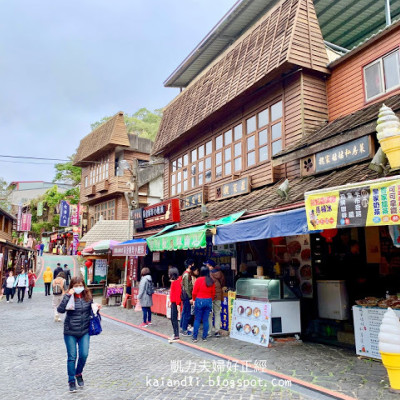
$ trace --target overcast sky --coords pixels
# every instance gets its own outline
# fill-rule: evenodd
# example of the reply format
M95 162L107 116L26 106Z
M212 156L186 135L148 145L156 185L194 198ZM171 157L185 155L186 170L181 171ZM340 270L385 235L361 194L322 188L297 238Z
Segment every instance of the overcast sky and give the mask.
M163 82L204 37L237 0L13 0L0 0L0 109L1 155L19 155L58 158L65 158L73 153L78 146L81 138L90 132L90 124L107 115L112 115L121 110L131 114L143 106L151 110L163 107L178 94L178 89L164 88ZM40 180L51 181L54 176L54 165L32 164L23 164L19 161L0 158L0 176L9 182L19 180Z

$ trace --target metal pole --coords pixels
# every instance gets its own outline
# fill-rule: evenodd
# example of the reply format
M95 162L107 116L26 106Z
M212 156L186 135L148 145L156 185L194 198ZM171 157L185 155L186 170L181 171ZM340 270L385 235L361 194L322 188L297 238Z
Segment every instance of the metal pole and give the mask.
M387 26L391 25L391 21L390 4L390 0L385 0L385 8L386 26Z

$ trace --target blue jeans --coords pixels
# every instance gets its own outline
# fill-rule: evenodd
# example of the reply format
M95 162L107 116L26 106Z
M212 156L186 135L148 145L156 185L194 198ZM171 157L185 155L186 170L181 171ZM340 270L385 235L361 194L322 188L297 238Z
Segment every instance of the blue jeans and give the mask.
M210 298L202 299L198 297L195 301L195 319L194 324L193 339L197 339L199 329L201 321L203 321L203 333L202 337L203 339L207 338L209 327L209 320L208 322L209 315L212 309L212 299Z
M142 307L143 318L143 322L146 323L151 322L151 307Z
M191 307L190 300L188 299L183 301L183 308L181 316L180 325L180 326L183 332L186 332L188 328L189 321L191 316Z
M66 345L68 358L67 362L68 382L75 382L75 375L81 375L86 362L88 356L90 339L89 333L88 333L80 337L69 335L64 335L64 340ZM76 366L77 352L77 344L79 348L79 356L77 365Z

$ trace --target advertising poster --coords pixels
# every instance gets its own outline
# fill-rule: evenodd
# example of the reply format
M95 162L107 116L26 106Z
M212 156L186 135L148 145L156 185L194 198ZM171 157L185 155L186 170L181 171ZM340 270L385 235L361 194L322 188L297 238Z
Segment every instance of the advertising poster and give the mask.
M65 227L69 226L70 212L70 206L68 202L63 200L60 204L60 213L59 226L61 227Z
M70 224L73 225L78 226L80 223L80 205L78 204L74 204L76 205L70 205Z
M224 330L228 331L229 329L229 307L228 296L224 296L224 298L221 304L221 328Z
M269 343L271 320L271 303L238 299L236 299L233 306L233 315L230 334L230 337L250 343L268 347Z
M23 213L21 219L21 223L20 230L23 231L29 232L31 229L31 221L32 215L27 213Z
M287 246L287 250L291 257L291 262L296 271L296 274L299 280L299 288L303 297L308 298L313 298L313 289L311 259L311 251L309 235L298 235L296 236L290 236L286 237Z
M396 179L377 182L372 182L367 185L358 185L335 188L330 191L311 192L305 194L305 202L308 226L309 230L330 229L344 227L393 225L400 224L400 179Z

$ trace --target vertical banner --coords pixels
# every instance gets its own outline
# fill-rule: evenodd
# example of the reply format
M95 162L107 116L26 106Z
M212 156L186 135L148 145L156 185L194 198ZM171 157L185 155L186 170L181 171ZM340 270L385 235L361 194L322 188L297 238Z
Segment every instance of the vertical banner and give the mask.
M22 205L19 205L18 208L17 225L17 231L21 231L22 214Z
M43 214L43 203L41 200L39 203L38 201L37 208L37 216L42 216Z
M79 245L79 227L75 226L73 228L73 234L72 251L72 255L76 255L77 254L77 250Z
M30 231L31 227L31 219L32 215L27 213L23 213L21 218L20 231L26 231L26 232Z
M128 265L130 269L131 267L131 281L136 282L138 279L138 257L136 256L132 256L128 257ZM129 277L129 272L128 275Z
M64 200L60 202L60 217L59 226L61 227L65 227L69 226L70 210L70 206L68 202Z
M76 205L70 205L70 224L73 226L78 226L80 223L80 205L78 204Z

